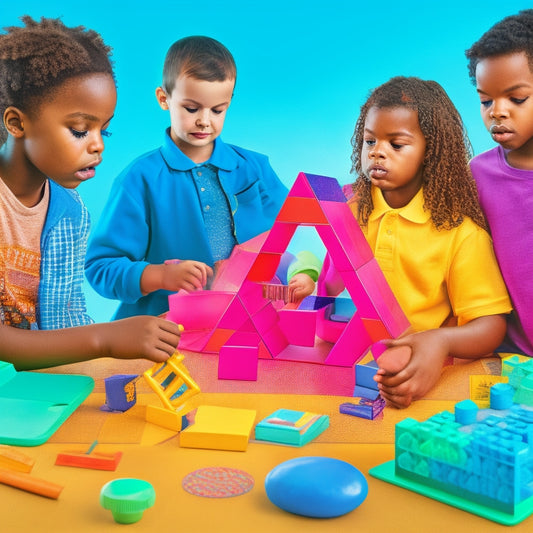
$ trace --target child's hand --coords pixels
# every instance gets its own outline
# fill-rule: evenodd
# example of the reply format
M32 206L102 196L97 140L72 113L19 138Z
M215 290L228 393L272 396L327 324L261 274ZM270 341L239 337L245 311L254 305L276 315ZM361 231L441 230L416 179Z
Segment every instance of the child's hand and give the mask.
M213 276L213 269L204 263L199 261L187 260L179 261L169 260L162 264L151 264L146 267L141 275L140 286L141 292L145 295L160 289L176 292L182 289L189 291L201 290L207 283L209 277Z
M98 325L101 329L100 334L101 355L123 359L145 358L155 362L163 362L174 353L179 342L182 328L173 322L151 316L137 316Z
M449 355L449 350L446 340L446 336L442 334L442 330L435 329L409 335L388 343L390 350L386 350L378 359L379 369L374 379L377 383L381 394L388 404L398 408L408 407L412 402L421 398L427 394L439 379L443 366Z
M176 262L171 261L166 261L164 265L165 269L163 273L163 284L165 289L171 291L176 292L182 289L189 291L201 290L207 283L208 277L213 277L213 269L204 263L199 261L187 260Z
M313 293L315 288L315 283L311 277L307 274L303 273L298 273L293 276L289 282L289 290L292 296L292 300L297 302L302 300Z

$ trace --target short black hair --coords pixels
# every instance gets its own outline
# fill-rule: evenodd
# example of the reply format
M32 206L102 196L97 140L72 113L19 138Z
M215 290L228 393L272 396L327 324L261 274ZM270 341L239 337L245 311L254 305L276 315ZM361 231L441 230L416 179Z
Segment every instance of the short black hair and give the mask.
M517 14L506 17L492 27L476 42L465 53L468 60L468 68L470 79L475 84L475 75L478 62L485 58L515 53L524 52L527 56L530 69L533 73L533 9L527 9L521 11Z

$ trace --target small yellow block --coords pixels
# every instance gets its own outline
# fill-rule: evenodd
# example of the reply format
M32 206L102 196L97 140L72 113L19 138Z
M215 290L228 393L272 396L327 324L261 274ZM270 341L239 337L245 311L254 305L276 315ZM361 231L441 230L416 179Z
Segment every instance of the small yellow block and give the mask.
M181 409L179 412L173 411L169 409L151 405L147 405L146 412L146 419L147 421L171 430L176 431L181 431L182 427L182 418L185 413Z
M251 432L255 421L257 411L253 410L202 405L198 407L193 423L184 429L180 434L180 446L184 447L242 451L246 450Z
M16 449L6 445L0 445L0 468L12 470L27 473L31 472L35 462L35 460Z

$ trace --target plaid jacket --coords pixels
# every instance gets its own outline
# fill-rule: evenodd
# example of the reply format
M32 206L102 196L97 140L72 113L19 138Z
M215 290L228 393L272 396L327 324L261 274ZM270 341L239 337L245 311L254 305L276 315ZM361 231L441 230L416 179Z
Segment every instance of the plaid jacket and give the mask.
M90 224L89 214L80 197L76 191L63 188L50 180L50 202L41 238L41 266L39 292L36 312L37 316L37 325L39 329L56 329L89 324L94 321L87 315L86 304L83 289L85 253Z

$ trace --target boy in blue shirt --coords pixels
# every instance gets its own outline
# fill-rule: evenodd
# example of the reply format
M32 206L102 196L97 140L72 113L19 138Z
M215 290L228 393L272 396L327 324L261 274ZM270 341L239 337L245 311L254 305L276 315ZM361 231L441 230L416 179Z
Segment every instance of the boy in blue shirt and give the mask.
M168 49L163 70L163 84L156 89L156 97L162 109L169 111L171 126L166 130L163 145L133 161L115 181L107 204L89 246L86 264L86 275L93 288L103 296L122 301L114 318L121 318L141 314L158 315L168 310L168 295L181 289L190 290L201 289L212 275L215 262L228 258L234 246L269 230L288 192L271 167L266 156L225 143L219 138L233 94L236 78L236 67L231 53L219 42L208 37L192 36L178 40Z

